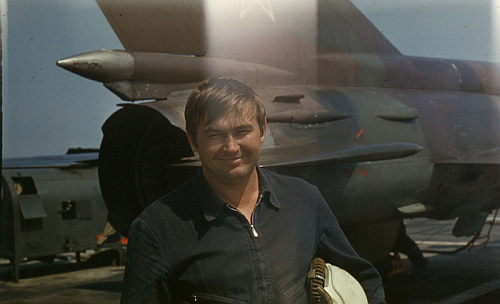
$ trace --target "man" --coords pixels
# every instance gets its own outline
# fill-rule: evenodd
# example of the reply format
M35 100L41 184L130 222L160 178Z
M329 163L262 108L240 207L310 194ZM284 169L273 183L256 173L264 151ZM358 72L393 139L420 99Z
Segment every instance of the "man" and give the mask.
M202 166L198 175L147 208L132 224L130 235L122 298L123 303L307 303L306 278L311 260L317 256L348 271L362 284L370 303L384 303L384 294L379 275L372 265L357 256L340 229L336 220L317 188L297 178L282 176L257 167L261 145L264 141L266 129L265 111L261 101L252 89L237 81L219 77L213 77L201 84L189 97L185 111L187 137L194 151L199 154Z

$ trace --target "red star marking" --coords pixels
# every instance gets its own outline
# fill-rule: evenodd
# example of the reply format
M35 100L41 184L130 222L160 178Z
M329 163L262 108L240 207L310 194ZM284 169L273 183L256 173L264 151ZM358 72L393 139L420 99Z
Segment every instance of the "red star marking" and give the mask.
M275 19L272 7L270 1L272 0L242 0L241 4L240 19L240 20L244 18L244 17L251 8L256 4L260 5L260 6L266 13L275 24Z

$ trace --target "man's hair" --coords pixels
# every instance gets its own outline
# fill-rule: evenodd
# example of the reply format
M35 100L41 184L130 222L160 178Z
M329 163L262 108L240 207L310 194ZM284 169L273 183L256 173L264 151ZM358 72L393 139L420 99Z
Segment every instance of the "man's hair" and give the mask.
M196 143L196 132L200 123L207 125L213 122L221 115L227 112L234 113L242 117L248 113L256 118L262 135L264 131L265 111L263 103L253 89L242 83L233 79L218 76L214 76L201 83L191 94L188 98L185 111L186 130Z

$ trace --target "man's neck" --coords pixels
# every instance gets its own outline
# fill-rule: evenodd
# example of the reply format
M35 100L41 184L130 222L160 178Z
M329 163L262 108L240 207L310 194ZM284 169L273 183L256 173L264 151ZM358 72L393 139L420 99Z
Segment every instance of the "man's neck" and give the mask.
M250 221L250 218L258 198L259 192L259 183L257 170L254 170L252 174L247 178L229 182L225 182L206 179L211 188L220 199L237 209Z

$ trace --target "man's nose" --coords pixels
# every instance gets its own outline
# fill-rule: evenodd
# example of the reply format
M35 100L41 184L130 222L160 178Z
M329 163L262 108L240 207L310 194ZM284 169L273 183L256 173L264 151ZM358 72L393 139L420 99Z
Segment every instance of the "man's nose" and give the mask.
M224 149L228 152L237 152L239 149L239 145L238 141L234 136L230 135L226 138Z

